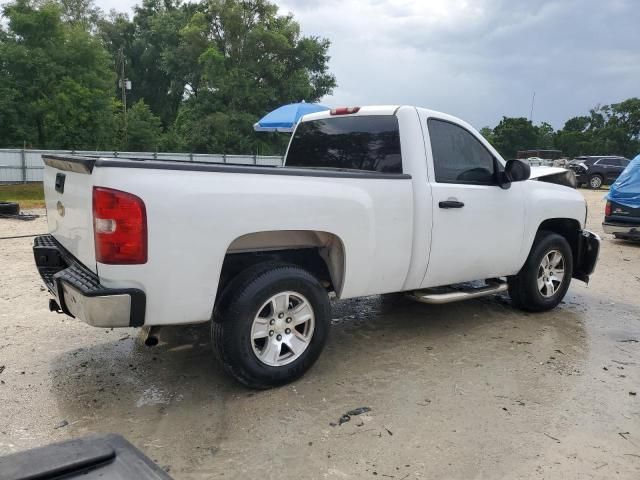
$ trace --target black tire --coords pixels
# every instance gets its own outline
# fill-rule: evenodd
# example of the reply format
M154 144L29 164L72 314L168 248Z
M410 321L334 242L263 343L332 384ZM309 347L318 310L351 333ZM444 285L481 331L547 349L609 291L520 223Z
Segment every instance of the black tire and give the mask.
M573 260L571 247L564 237L555 233L541 230L536 236L532 248L523 268L517 275L508 278L508 290L514 306L525 311L536 312L546 311L555 308L563 299L569 287L572 276ZM544 296L538 287L538 279L543 258L554 250L560 252L563 258L564 266L564 276L555 293L548 297Z
M602 176L598 174L594 174L589 177L588 186L591 189L598 189L603 185L604 181L603 177Z
M330 325L331 307L327 293L318 280L308 272L294 265L272 262L268 262L251 267L238 275L221 294L216 306L212 323L212 342L215 355L222 364L226 372L248 387L258 389L264 389L286 384L300 377L315 363L325 344ZM279 366L270 366L260 360L254 350L254 341L251 337L251 331L254 320L260 309L272 296L285 291L297 292L305 297L313 310L315 321L313 332L307 347L298 358L285 365Z
M12 202L0 202L0 214L3 215L18 215L20 211L20 208L18 203Z

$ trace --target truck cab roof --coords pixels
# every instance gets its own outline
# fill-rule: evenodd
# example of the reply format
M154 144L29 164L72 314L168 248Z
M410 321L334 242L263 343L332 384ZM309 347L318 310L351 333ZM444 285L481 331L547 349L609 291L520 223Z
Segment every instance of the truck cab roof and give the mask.
M328 118L341 115L359 116L378 115L394 115L402 108L410 108L415 109L429 117L435 117L451 121L471 128L471 126L461 119L457 117L438 111L416 106L406 105L372 105L368 106L356 106L340 107L329 110L308 114L303 116L300 121L304 122ZM356 109L351 113L337 113L335 112L344 109Z

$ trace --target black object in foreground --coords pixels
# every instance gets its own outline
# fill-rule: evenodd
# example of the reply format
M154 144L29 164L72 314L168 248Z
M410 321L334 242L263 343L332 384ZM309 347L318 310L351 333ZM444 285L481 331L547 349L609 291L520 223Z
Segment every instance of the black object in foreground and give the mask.
M15 215L19 214L20 208L18 203L12 202L0 202L0 214L7 215Z
M0 477L4 480L21 480L32 479L45 480L58 478L92 480L96 479L109 480L171 480L170 476L121 436L113 434L98 436L94 436L68 441L13 454L0 458Z
M339 426L345 423L350 421L352 416L360 415L371 411L371 408L367 407L361 407L354 409L347 412L341 416L337 424L333 422L330 423L330 426Z

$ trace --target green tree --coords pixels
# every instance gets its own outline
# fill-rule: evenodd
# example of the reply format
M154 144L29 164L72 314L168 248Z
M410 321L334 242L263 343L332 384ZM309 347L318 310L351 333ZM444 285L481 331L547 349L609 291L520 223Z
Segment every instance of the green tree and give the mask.
M493 141L493 131L490 127L486 126L482 128L481 128L479 133L490 143L494 142Z
M188 59L193 57L190 52L180 51L181 32L197 8L201 8L200 4L194 3L181 4L175 0L143 0L142 4L134 8L134 15L131 21L126 14L113 12L99 23L100 34L106 47L113 58L119 76L123 61L125 77L132 81L132 89L128 94L128 101L134 103L143 99L153 112L161 118L164 128L169 129L175 120L179 106L188 90L187 82L173 65L167 61L166 57L172 59L185 55L186 59L179 59L184 69L193 68L198 69L197 57L188 64ZM119 98L122 92L114 82L114 94Z
M88 29L95 29L103 15L101 9L95 6L93 0L57 0L61 8L63 21L71 23L79 24Z
M194 14L185 28L181 30L180 51L190 52L177 57L197 62L192 69L181 65L167 53L164 57L168 65L176 65L174 70L182 73L188 87L176 121L176 130L189 148L195 151L224 151L230 153L256 152L269 153L282 149L282 140L274 136L262 136L253 132L252 126L261 116L282 104L299 101L315 102L324 95L330 93L335 85L335 78L327 71L329 40L301 36L299 26L290 15L280 17L276 6L264 0L212 0L206 4L204 10ZM190 77L184 76L184 72L192 72Z
M516 157L517 151L537 148L538 130L527 118L519 118L503 117L499 124L493 130L493 144L503 157L507 159Z
M160 118L152 113L148 105L146 105L142 99L133 105L127 112L127 118L126 133L122 131L122 145L121 150L128 151L156 151L158 148L162 133L162 127Z
M160 117L167 132L162 143L167 148L200 152L259 153L281 152L287 140L283 135L256 134L252 128L254 122L269 111L283 104L303 100L313 103L332 91L336 80L328 71L328 40L301 35L299 26L290 15L279 15L275 5L265 0L212 0L208 2L180 4L172 0L146 0L137 8L131 22L124 15L113 15L101 25L101 33L109 50L116 60L124 52L126 76L132 80L131 102L143 98L153 113Z
M89 33L85 24L62 20L62 8L56 3L37 3L26 0L18 0L3 7L3 12L8 21L6 26L1 26L0 43L0 92L3 99L0 103L0 143L4 146L27 144L44 148L91 149L104 148L111 145L115 128L112 93L113 77L110 58L98 40Z
M548 122L543 122L536 127L537 133L536 148L543 149L553 149L554 145L554 129Z
M601 106L597 106L590 111L588 116L581 116L572 118L567 121L562 129L555 134L554 141L556 147L562 149L565 154L572 157L580 155L600 155L614 154L634 157L640 150L640 98L631 98L619 103Z

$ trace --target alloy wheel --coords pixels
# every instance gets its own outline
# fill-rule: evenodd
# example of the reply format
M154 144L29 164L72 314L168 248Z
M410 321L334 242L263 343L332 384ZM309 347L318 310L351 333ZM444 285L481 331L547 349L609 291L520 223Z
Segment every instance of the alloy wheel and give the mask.
M565 266L564 258L561 252L557 250L552 250L543 256L541 263L538 270L537 284L540 294L544 297L549 298L555 295L560 288L564 280Z
M292 291L278 292L267 300L258 311L251 328L251 339L253 352L260 361L268 366L279 367L289 364L301 356L310 344L315 329L315 317L311 304L302 294Z

